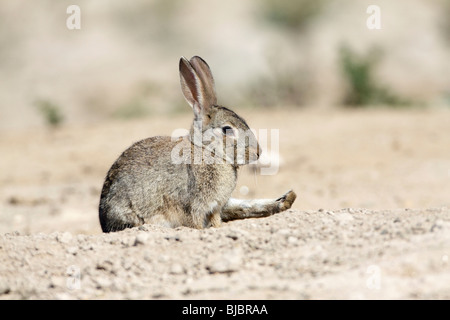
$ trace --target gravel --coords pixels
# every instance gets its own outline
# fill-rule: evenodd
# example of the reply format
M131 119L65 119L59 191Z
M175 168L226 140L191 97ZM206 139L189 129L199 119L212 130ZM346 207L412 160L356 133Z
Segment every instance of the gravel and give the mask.
M351 298L450 299L450 208L403 210L369 210L352 208L332 211L305 211L291 210L271 217L230 222L217 229L196 230L187 228L168 229L147 225L115 233L89 235L61 232L30 234L8 233L0 236L0 299L294 299Z

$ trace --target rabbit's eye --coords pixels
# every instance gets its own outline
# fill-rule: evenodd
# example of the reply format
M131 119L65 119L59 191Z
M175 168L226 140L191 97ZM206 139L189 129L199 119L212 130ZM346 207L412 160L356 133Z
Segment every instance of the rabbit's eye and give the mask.
M233 136L234 134L233 128L229 126L226 126L222 127L222 132L224 135Z

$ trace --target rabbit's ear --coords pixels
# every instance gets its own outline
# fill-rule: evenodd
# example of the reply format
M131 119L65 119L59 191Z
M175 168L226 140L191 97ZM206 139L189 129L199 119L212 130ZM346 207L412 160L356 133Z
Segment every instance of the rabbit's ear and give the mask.
M200 78L203 85L201 95L202 95L202 99L204 103L210 106L217 104L217 100L216 96L214 79L211 71L208 65L202 58L198 56L194 56L189 60L192 66Z
M181 88L186 99L193 109L196 116L207 113L212 105L216 104L216 98L214 88L214 82L209 68L205 62L199 58L200 60L192 58L197 68L197 70L187 58L181 57L179 65Z
M181 56L179 64L180 80L182 91L186 99L193 109L198 95L198 87L200 86L199 79L192 67L189 61L185 58Z

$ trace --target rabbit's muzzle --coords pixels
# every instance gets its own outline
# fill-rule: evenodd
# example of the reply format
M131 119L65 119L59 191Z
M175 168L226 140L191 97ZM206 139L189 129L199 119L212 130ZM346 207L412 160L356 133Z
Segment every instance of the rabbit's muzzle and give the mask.
M261 153L261 149L257 140L256 141L256 136L252 135L249 138L248 136L242 144L242 142L238 143L238 149L244 150L244 157L241 156L239 150L238 150L236 158L239 165L243 165L248 164L254 162L258 160Z

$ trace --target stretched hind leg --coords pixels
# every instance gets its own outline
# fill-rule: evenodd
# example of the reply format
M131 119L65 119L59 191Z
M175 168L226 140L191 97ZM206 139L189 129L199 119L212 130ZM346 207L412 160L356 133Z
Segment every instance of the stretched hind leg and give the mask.
M266 217L289 209L292 205L296 198L296 194L291 190L278 199L261 199L245 200L230 198L226 204L222 209L221 215L222 221L227 221L239 219L254 218Z

